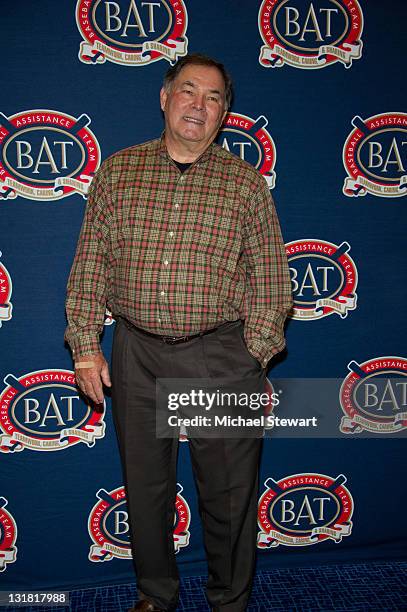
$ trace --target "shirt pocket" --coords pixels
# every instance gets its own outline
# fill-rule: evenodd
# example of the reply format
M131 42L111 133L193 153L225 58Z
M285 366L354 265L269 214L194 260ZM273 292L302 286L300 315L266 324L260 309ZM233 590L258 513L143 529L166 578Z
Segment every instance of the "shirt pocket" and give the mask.
M237 210L221 201L219 205L209 205L196 212L191 222L192 234L192 248L198 252L208 262L214 265L224 267L230 272L233 272L236 266L241 249L241 228L239 214Z
M148 229L154 221L154 204L144 199L138 189L130 189L116 192L116 203L113 221L112 242L114 253L118 257L127 259L139 251L148 238Z

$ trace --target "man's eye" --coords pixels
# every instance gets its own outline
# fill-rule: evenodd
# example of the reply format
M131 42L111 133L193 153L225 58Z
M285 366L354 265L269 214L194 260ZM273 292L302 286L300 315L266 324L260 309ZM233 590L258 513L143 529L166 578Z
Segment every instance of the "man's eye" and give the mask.
M220 100L215 96L210 96L209 95L208 100L217 102Z

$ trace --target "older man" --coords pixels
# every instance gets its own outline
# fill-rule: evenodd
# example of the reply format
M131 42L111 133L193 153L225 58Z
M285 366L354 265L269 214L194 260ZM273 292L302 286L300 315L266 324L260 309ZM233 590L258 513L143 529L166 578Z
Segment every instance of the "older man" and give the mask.
M109 368L98 344L107 305L117 319L112 352L112 405L126 484L132 548L140 599L132 610L171 610L177 606L179 581L174 552L173 529L176 480L177 438L157 438L155 425L156 381L159 377L219 379L233 372L252 388L263 389L269 359L284 347L283 325L292 302L288 267L276 212L265 180L254 168L213 142L224 119L231 100L231 81L222 64L198 53L184 57L168 71L159 97L166 122L162 137L118 152L104 162L92 182L86 213L68 285L66 337L72 349L78 385L96 403L103 402L103 385L110 386ZM256 546L257 475L261 437L191 437L189 444L197 488L209 571L206 595L213 610L239 612L246 609L252 580Z

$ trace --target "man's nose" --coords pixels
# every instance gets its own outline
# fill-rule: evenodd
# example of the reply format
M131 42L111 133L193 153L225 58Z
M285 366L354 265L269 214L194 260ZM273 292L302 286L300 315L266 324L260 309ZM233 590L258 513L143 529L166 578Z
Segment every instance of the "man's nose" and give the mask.
M197 94L194 98L193 105L197 110L205 110L205 96Z

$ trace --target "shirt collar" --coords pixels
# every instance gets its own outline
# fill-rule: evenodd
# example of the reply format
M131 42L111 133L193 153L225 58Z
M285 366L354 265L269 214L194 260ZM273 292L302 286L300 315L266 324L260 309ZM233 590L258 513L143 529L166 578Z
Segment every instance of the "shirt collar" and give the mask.
M169 154L165 142L165 129L161 134L159 145L159 154L164 157L171 161L172 159ZM215 146L213 141L201 154L192 164L200 163L206 161L211 156L214 146Z

